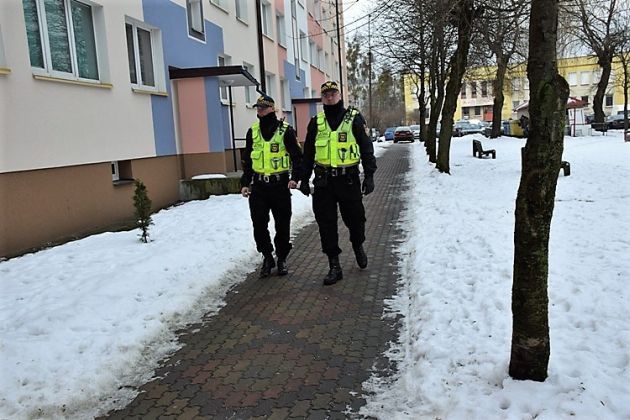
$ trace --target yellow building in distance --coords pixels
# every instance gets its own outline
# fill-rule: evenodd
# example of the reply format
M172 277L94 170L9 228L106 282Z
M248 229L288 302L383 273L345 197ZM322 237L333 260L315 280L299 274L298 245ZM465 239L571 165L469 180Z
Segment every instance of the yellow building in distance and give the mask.
M492 82L496 73L496 67L476 67L468 70L464 78L454 118L455 121L465 119L491 121L494 96L492 90ZM593 56L584 56L561 59L558 60L558 71L568 82L570 89L570 96L586 101L589 105L586 114L593 114L592 103L601 75L601 69L597 63L597 58ZM504 86L504 101L501 118L505 120L516 119L518 114L513 110L524 102L529 101L529 83L526 72L526 62L507 71ZM604 112L608 115L616 114L623 110L623 87L622 82L623 70L619 59L613 61L612 71L604 100ZM404 75L404 97L406 114L405 119L407 124L417 124L419 106L416 94L417 90L416 77L412 75Z

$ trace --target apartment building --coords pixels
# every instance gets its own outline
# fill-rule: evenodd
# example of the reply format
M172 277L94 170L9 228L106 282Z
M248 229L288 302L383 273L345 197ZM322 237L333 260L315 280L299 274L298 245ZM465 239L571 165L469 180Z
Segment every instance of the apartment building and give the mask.
M494 95L492 86L496 69L492 67L481 67L468 70L462 84L454 120L465 119L476 119L488 121L492 121ZM601 70L597 63L597 59L591 56L584 56L561 59L557 61L559 73L569 82L570 96L578 98L589 104L586 114L592 114L592 103L601 75ZM504 103L501 116L504 120L517 118L516 108L529 100L529 83L526 72L526 62L508 71L504 85ZM615 114L623 109L623 87L621 81L623 70L619 61L613 61L613 68L604 102L604 109L607 115ZM410 76L405 76L405 104L407 115L412 116L418 108L418 101L415 93L417 89Z
M336 38L321 20L335 11L331 3L318 0L79 0L3 0L0 5L0 257L10 257L34 248L111 228L132 219L133 179L141 179L146 185L156 210L179 201L179 180L205 173L226 173L238 169L245 133L256 117L253 105L264 86L281 107L280 115L304 129L309 117L316 112L320 85L326 78L339 78ZM263 51L259 50L258 2L260 10Z

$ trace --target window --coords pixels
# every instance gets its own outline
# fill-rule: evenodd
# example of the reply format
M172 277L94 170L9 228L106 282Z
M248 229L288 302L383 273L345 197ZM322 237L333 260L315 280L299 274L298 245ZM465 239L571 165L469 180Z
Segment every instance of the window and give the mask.
M271 38L272 33L271 10L271 4L267 1L263 0L261 3L262 28L263 34Z
M247 14L247 0L235 0L235 10L237 19L242 20L240 21L246 22L248 21Z
M475 82L471 82L471 98L476 98L477 96L477 83Z
M329 56L328 52L325 52L324 55L323 71L326 73L330 72L329 71L330 66L329 65Z
M275 96L275 77L272 73L268 73L265 75L266 85L266 91L265 93L271 96Z
M323 71L324 61L324 54L323 49L322 49L318 47L317 50L318 54L317 63L317 68L321 71Z
M481 107L479 106L477 106L474 108L475 116L480 116L481 114Z
M608 107L612 107L613 105L613 95L611 94L607 94L605 97L605 106Z
M467 95L467 87L466 82L462 82L461 91L461 97L462 99L466 99Z
M95 15L102 12L101 7L74 0L23 0L23 6L31 65L36 73L66 78L93 80L99 80L99 52L97 45L96 27L102 29L101 20L95 19Z
M470 108L466 107L464 107L463 109L462 107L462 112L464 117L469 117L470 113Z
M519 78L515 78L514 80L513 78L512 89L513 91L517 91L521 89L521 79Z
M132 169L130 160L125 160L121 161L112 161L111 164L112 181L115 183L119 181L128 180L133 180Z
M228 10L228 0L210 0L210 3L213 4L226 11Z
M246 86L244 87L245 91L245 103L251 105L255 100L255 95L254 86ZM244 62L243 61L243 66L249 73L253 75L255 70L254 71L254 66L248 63Z
M577 81L577 73L573 72L569 73L568 74L568 82L570 86L574 86L578 84Z
M313 40L309 40L309 56L311 65L315 66L316 65L317 57L317 52L316 48L315 43Z
M295 71L296 79L300 79L300 32L298 32L298 28L296 6L296 0L291 0L291 23L292 27L293 47L294 59Z
M580 75L580 84L583 85L590 85L591 83L591 72L589 71L582 71Z
M308 62L308 38L306 34L304 32L300 31L300 49L301 47L300 55L302 59L304 62Z
M581 100L585 102L587 104L588 104L589 98L589 96L581 96Z
M517 100L518 101L513 101L513 105L512 107L514 111L519 105L519 101Z
M188 21L189 35L194 38L205 41L204 19L203 15L202 0L186 0L186 2Z
M229 99L228 94L228 88L225 86L220 86L220 97L221 101L227 103ZM218 56L218 66L228 66L230 63L230 58L227 56Z
M164 82L161 71L156 74L155 69L162 69L161 39L159 30L140 22L127 17L125 24L128 54L130 77L132 85L140 88L152 90L165 90Z
M285 21L284 15L278 15L280 14L276 15L276 20L278 36L278 43L282 46L286 48L287 44L286 32Z
M6 68L7 66L6 59L4 51L4 47L1 26L0 28L0 74L4 74L10 71Z
M280 101L282 109L285 110L289 109L290 105L289 100L290 96L288 80L282 79L280 83L281 93L281 101Z
M482 81L481 84L481 96L484 98L488 96L488 82L486 81Z

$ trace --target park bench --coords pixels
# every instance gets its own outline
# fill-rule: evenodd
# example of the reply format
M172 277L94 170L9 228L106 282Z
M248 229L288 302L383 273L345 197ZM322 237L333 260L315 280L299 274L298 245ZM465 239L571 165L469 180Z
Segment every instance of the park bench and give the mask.
M561 168L563 171L563 175L565 176L569 176L570 174L570 163L567 161L561 161Z
M478 140L473 140L473 156L476 156L481 159L485 156L487 156L492 155L492 159L496 159L496 152L494 149L488 150L484 150L480 141Z

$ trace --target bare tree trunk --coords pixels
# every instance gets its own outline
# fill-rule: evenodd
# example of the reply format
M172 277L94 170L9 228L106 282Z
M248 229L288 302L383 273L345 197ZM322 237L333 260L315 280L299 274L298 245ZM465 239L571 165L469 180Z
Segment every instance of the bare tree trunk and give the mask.
M446 89L444 104L442 111L442 118L436 167L441 172L450 173L450 145L453 129L454 115L457 105L457 99L461 89L462 79L466 69L468 53L470 44L472 21L474 15L473 0L463 0L458 4L455 18L457 22L458 33L457 48L454 53L450 68L450 74Z
M601 60L600 58L599 63L602 69L602 75L600 80L597 85L596 93L594 97L593 104L593 108L595 117L595 121L599 123L604 123L606 120L606 116L603 110L603 102L612 69L611 63L613 59L607 60Z
M495 79L493 82L493 92L494 96L493 105L493 113L492 128L490 138L498 138L501 134L502 114L502 110L504 102L504 96L503 91L506 69L507 71L507 62L500 57L497 61L497 70Z
M566 106L569 90L568 84L557 72L556 46L559 0L532 0L530 20L530 45L537 47L530 49L527 69L530 86L530 132L523 155L522 172L516 203L514 243L515 247L512 297L513 331L509 374L513 379L542 381L546 379L550 349L548 315L548 250L550 226L553 213L556 186L562 157Z

